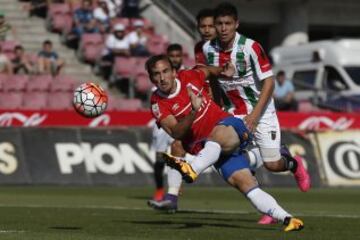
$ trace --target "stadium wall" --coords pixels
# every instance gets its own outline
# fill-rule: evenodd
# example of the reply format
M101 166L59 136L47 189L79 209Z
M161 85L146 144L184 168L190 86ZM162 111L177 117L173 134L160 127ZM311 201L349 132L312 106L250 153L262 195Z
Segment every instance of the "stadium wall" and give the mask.
M154 160L154 152L150 149L151 133L150 128L141 128L137 127L125 129L95 128L15 128L0 128L0 183L5 184L44 184L67 185L101 185L136 186L153 185L153 173L152 164ZM290 151L303 159L311 175L313 187L328 186L360 186L360 131L346 131L307 132L282 131L282 141L289 146ZM273 174L261 168L257 173L260 184L267 186L295 186L294 178L289 174ZM200 177L196 185L220 185L225 184L215 171L211 169Z

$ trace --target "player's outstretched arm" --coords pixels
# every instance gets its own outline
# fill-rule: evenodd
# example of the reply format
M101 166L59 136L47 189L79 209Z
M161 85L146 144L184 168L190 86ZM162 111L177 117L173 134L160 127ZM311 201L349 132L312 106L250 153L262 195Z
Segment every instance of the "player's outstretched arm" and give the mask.
M223 65L224 66L219 67L215 66L208 66L200 65L196 66L196 69L198 69L204 72L207 79L208 78L211 76L217 77L220 76L228 78L232 78L235 73L235 66L230 62L228 62Z
M188 93L190 100L192 110L190 111L188 115L187 115L179 121L172 115L170 115L162 120L160 123L161 127L171 136L175 139L180 140L182 140L188 133L191 129L191 127L196 117L196 112L201 108L203 103L203 99L202 95L195 95L191 88L190 84L187 88Z
M178 140L182 140L188 133L191 129L192 124L195 119L196 112L195 111L191 111L190 113L179 121L172 115L170 115L163 119L160 123L161 127L173 138Z

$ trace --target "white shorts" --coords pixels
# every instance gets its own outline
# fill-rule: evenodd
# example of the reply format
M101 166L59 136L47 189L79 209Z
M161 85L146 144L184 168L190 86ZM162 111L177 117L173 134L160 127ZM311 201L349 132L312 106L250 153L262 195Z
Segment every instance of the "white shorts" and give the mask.
M156 152L167 152L168 149L170 145L174 140L172 137L161 128L158 128L156 124L153 126L152 139L152 147L155 151Z
M254 136L255 143L259 148L260 153L262 158L264 162L270 162L279 160L281 157L280 151L281 137L281 133L279 124L278 119L276 113L274 115L265 119L261 118L256 129ZM244 115L237 115L234 117L238 117L243 119Z

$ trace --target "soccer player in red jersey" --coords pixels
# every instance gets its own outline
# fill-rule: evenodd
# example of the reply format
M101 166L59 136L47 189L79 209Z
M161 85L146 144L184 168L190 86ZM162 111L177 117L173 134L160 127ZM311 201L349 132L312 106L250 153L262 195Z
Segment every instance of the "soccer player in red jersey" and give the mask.
M252 138L241 119L231 116L219 108L204 91L206 78L210 75L228 77L233 75L235 70L233 64L227 64L223 67L202 67L192 70L184 70L177 74L166 55L159 55L150 58L145 65L153 84L157 86L157 90L151 96L151 111L158 124L172 137L182 141L183 145L188 152L196 155L195 159L189 164L164 153L164 157L169 165L184 173L184 180L191 183L201 172L211 164L215 166L227 182L244 194L259 211L283 222L286 226L284 231L301 230L304 223L299 219L293 217L280 206L272 196L260 189L249 168L249 163L242 154L237 151L239 146L242 150Z

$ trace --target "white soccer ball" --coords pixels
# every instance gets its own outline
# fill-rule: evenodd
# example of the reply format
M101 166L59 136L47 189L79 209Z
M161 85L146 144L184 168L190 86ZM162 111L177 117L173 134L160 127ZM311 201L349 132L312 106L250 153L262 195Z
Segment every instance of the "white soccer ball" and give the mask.
M102 114L106 109L108 101L108 98L106 93L100 86L93 83L83 83L75 90L74 95L73 103L75 110L83 116L88 117L96 117Z

